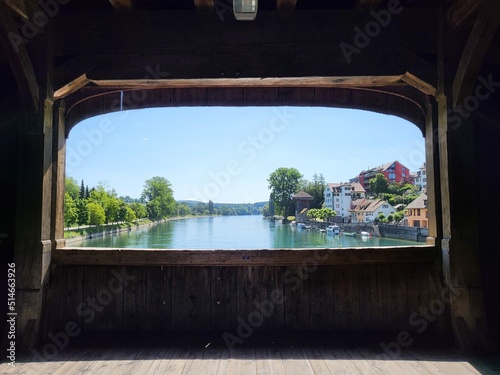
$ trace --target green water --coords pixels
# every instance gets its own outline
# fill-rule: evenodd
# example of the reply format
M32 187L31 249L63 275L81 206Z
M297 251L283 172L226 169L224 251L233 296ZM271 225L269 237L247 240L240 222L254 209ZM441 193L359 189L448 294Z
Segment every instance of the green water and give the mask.
M278 221L263 220L262 216L221 216L213 217L192 218L165 222L142 229L82 241L79 245L75 242L75 246L92 247L135 248L195 249L260 249L283 248L331 248L354 247L393 246L416 245L421 243L410 241L376 237L366 238L342 236L333 236L314 230L307 230L282 224Z

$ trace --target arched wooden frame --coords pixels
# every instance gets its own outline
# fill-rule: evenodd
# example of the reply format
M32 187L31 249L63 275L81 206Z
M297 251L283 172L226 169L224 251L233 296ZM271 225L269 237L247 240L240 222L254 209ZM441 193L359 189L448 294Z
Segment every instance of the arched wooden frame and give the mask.
M429 236L427 246L347 250L335 250L335 256L324 257L324 264L376 263L397 262L427 262L437 260L438 254L435 245L438 234L437 200L435 183L436 179L434 171L437 145L433 107L433 98L412 87L382 87L362 87L336 88L324 87L188 87L128 89L106 88L85 88L65 103L65 114L61 113L60 121L65 123L63 133L67 137L72 127L82 120L93 116L122 110L161 107L200 106L309 106L359 109L398 116L407 120L419 127L426 139L426 161L428 177L429 227ZM61 264L180 265L284 265L300 264L315 254L329 254L333 250L322 249L280 250L275 251L249 250L215 250L211 251L183 250L149 250L91 249L81 250L71 247L66 247L63 238L63 219L59 218L59 228L56 232L58 248L54 255L54 261ZM63 212L63 199L59 199L57 212ZM64 163L58 163L59 168L64 168Z

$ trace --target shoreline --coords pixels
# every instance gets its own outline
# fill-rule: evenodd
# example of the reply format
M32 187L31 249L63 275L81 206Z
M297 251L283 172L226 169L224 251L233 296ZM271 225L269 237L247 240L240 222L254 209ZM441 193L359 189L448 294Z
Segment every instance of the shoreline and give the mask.
M164 219L143 224L135 225L133 224L129 227L105 230L98 232L75 237L69 238L64 239L66 245L72 244L86 240L99 237L104 237L108 235L112 235L124 232L130 232L138 230L165 222L179 220L194 218L210 217L215 215L189 215L187 216L180 216Z

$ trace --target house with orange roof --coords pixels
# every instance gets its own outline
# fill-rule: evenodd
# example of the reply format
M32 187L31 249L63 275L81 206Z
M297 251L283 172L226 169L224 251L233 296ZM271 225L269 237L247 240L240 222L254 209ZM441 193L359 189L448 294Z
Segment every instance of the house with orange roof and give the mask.
M427 195L425 191L422 194L409 204L406 208L405 216L405 220L408 226L417 227L421 227L428 228L428 218Z

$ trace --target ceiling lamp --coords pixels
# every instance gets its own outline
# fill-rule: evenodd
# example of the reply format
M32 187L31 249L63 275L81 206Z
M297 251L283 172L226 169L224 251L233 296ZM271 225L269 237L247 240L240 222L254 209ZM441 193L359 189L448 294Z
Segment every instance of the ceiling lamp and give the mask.
M258 0L233 0L233 11L236 19L243 21L253 21L256 17L258 5Z

